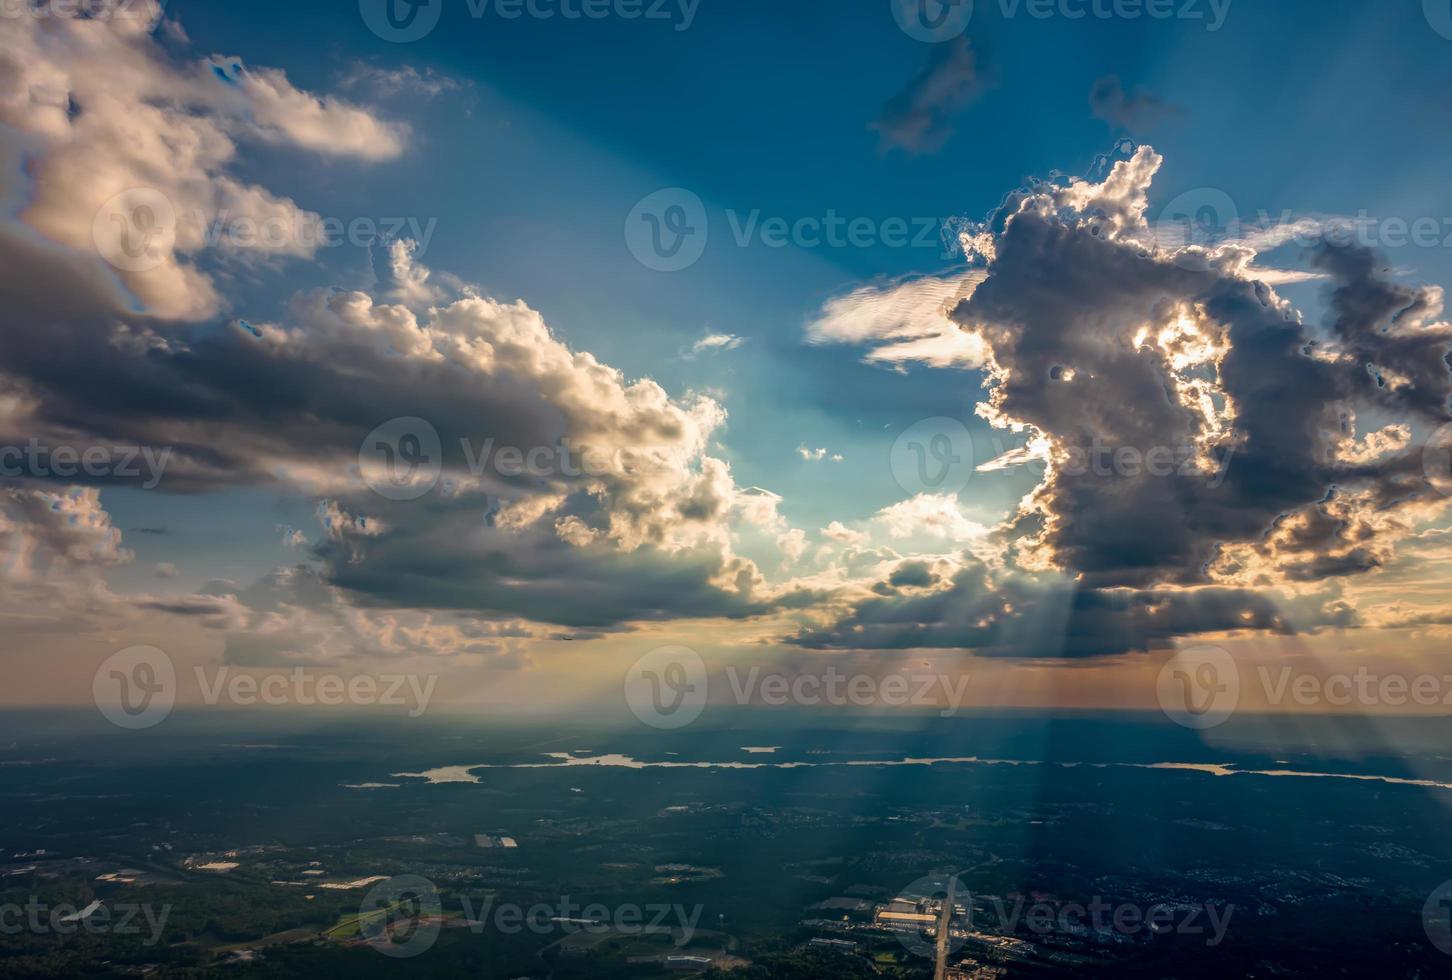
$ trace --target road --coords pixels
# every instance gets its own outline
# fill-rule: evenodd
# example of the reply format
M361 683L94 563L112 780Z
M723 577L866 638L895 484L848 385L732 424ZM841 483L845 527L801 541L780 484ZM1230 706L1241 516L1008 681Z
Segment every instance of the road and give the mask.
M946 895L940 916L937 938L935 980L946 980L948 954L950 950L949 931L955 900L957 880L957 875L950 877Z

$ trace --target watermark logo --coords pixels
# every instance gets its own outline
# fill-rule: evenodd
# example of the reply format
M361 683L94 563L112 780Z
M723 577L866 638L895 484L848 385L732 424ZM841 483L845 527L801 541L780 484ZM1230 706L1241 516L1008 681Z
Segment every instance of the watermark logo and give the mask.
M162 722L170 714L175 703L177 688L175 667L168 655L156 647L139 645L123 649L111 655L99 667L93 679L93 699L100 713L109 721L121 728L135 730L150 728Z
M407 43L422 39L434 30L440 20L444 0L359 0L359 12L366 26L379 38L390 43Z
M656 648L637 660L628 671L624 683L624 697L633 714L643 723L657 729L670 730L682 728L695 722L704 711L709 695L709 680L706 665L700 656L689 647L674 645Z
M829 207L822 216L808 215L791 218L778 215L764 216L759 208L743 213L735 209L727 209L726 216L734 244L740 248L749 248L754 241L767 248L782 249L790 246L805 249L829 248L834 249L906 248L935 250L942 258L951 258L962 249L951 229L959 219L930 216L848 217Z
M646 268L660 272L677 272L692 266L701 258L707 243L709 224L704 204L696 194L678 186L657 191L640 200L627 215L624 228L625 240L632 255Z
M1166 204L1159 214L1154 226L1155 238L1160 247L1176 250L1175 262L1182 267L1196 271L1205 271L1210 267L1206 250L1212 249L1224 242L1238 239L1242 233L1239 212L1232 198L1225 191L1215 188L1197 188L1182 193Z
M1204 730L1218 726L1230 718L1240 702L1240 678L1238 669L1231 655L1221 647L1201 646L1180 651L1161 668L1157 680L1156 695L1162 711L1173 721L1187 728Z
M132 21L148 25L159 23L166 6L165 0L0 0L0 19L33 19L78 20L102 22L117 21Z
M890 468L895 480L901 488L910 494L929 493L958 493L969 483L975 470L975 452L972 436L964 424L949 417L933 417L916 422L897 437L890 452Z
M752 666L744 674L733 664L725 671L733 701L738 706L750 705L815 707L825 705L836 707L935 708L943 718L954 716L966 701L972 674L951 675L931 672L888 673L882 676L864 673L845 673L830 665L821 673L762 673L760 666Z
M1279 707L1288 701L1300 707L1344 707L1356 705L1362 708L1452 707L1452 674L1404 673L1378 673L1363 664L1353 672L1322 674L1299 671L1288 665L1273 671L1265 666L1258 666L1257 671L1267 704Z
M920 878L899 892L898 898L876 912L874 919L875 924L894 933L902 946L912 954L931 959L957 951L967 939L967 929L953 927L955 921L966 920L971 913L971 897L968 889L956 875L938 874Z
M926 43L938 43L951 40L960 36L966 31L974 12L974 0L889 0L892 14L900 29L911 38Z
M1224 485L1235 451L1234 445L1226 446L1215 455L1205 455L1194 445L1141 447L1106 443L1096 434L1087 446L1080 444L1063 445L1056 455L1056 471L1063 477L1137 479L1142 477L1191 479L1203 478L1208 489L1217 489ZM1043 460L1035 460L1031 465L1041 472L1047 466Z
M174 206L166 196L154 188L142 187L123 191L105 202L95 216L92 229L93 241L99 255L117 270L136 273L152 270L168 261L175 245L177 232L177 218Z
M371 249L400 241L411 243L411 255L416 259L423 258L437 229L439 219L408 216L358 216L347 219L335 216L298 218L289 214L275 214L260 218L222 208L213 215L195 208L187 218L190 225L201 228L205 247L211 249L257 250L296 255L312 255L318 250L348 246Z
M152 947L161 942L173 906L129 903L107 903L97 898L82 908L69 904L52 906L32 894L24 905L13 903L0 904L0 935L15 935L26 932L38 935L70 935L82 932L92 935L127 936L143 936L142 945Z
M1452 496L1452 422L1439 427L1428 439L1423 446L1422 458L1424 473L1431 486L1443 495Z
M420 955L432 947L442 929L443 915L442 902L434 884L420 875L400 875L374 886L361 901L358 916L359 931L372 947L391 958L408 958Z
M1177 20L1202 22L1206 31L1212 33L1223 28L1233 0L997 0L991 5L1002 19L1011 20L1023 16L1040 21L1056 18L1069 21L1096 20ZM954 39L965 31L974 13L974 0L890 0L894 17L903 31L917 40L933 43Z
M428 493L436 484L442 471L442 444L437 430L426 420L416 417L402 417L390 420L373 430L364 440L359 451L359 469L364 481L374 492L387 499L397 501L414 500Z
M466 895L460 895L464 924L476 935L491 929L503 935L516 935L526 932L542 937L557 933L602 936L612 934L630 936L650 934L671 936L677 949L692 942L704 908L701 904L689 907L678 904L653 903L642 905L632 903L610 906L598 903L582 904L566 896L553 903L540 902L527 907L512 903L497 903L493 894L476 904Z
M1423 11L1425 18L1432 29L1445 39L1452 40L1452 3L1447 0L1422 0Z
M294 667L290 672L273 672L264 674L234 673L226 666L209 671L199 666L194 668L196 681L204 704L214 706L226 701L230 706L249 707L260 705L273 707L294 706L310 707L323 706L408 707L408 718L417 718L427 712L439 675L397 674L359 674L348 677L335 673L315 673L301 666Z
M491 16L504 21L514 21L522 18L545 21L559 20L570 21L615 19L669 22L676 33L688 30L693 23L701 0L464 0L468 16L475 21ZM439 22L444 0L360 0L359 9L365 23L374 34L391 43L405 43L420 40L433 32Z
M82 475L92 480L113 479L130 481L145 489L153 489L159 484L173 451L171 447L127 446L101 446L47 445L32 437L23 445L0 445L0 476L70 480Z
M1452 879L1442 884L1430 894L1423 907L1422 916L1423 929L1429 941L1442 953L1452 956Z

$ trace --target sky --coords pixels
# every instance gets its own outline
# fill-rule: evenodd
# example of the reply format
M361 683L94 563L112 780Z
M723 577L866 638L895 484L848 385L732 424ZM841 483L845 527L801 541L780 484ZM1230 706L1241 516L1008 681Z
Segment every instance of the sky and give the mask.
M925 671L970 677L973 705L1154 708L1165 662L1184 649L1226 651L1244 672L1291 662L1319 674L1363 668L1438 676L1452 615L1446 588L1451 329L1441 311L1452 230L1448 105L1452 11L1411 1L1328 10L1324 4L1240 0L716 3L711 0L455 0L224 4L131 2L80 16L67 5L9 9L0 20L0 317L0 601L10 705L89 704L97 668L119 649L152 645L181 667L438 674L444 703L551 707L616 699L639 658L682 645L718 669ZM1263 686L1244 695L1257 709L1298 710Z

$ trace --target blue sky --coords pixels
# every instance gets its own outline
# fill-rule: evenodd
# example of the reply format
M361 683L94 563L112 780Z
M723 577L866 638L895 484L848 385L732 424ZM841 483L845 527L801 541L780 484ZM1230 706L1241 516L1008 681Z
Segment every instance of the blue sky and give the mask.
M380 105L412 122L420 138L410 154L376 167L321 163L289 152L249 154L243 169L323 215L408 217L437 224L425 258L500 297L525 297L566 340L633 374L654 377L673 390L719 389L731 418L720 440L742 483L769 486L798 521L863 518L900 495L884 465L855 465L850 474L801 463L797 445L827 446L855 463L884 459L896 434L923 416L956 416L986 434L970 412L977 386L960 371L921 367L904 376L860 363L857 350L806 345L801 326L826 298L862 282L953 268L938 248L738 247L727 213L768 217L982 218L1027 177L1082 172L1122 134L1091 114L1088 96L1095 79L1114 74L1177 110L1140 137L1165 155L1156 197L1204 186L1225 189L1247 218L1264 211L1412 217L1452 213L1452 135L1445 127L1452 44L1432 31L1415 3L1356 5L1329 15L1323 4L1235 2L1218 31L1209 31L1210 7L1197 20L1003 17L998 3L979 3L967 33L981 57L986 90L953 118L953 134L937 153L884 152L869 125L887 99L922 67L930 47L898 31L885 2L702 3L688 31L669 21L476 19L464 1L444 2L441 24L420 42L389 44L368 31L354 3L218 5L172 0L168 12L183 23L197 50L244 54L249 63L281 66L301 86L327 92L361 63L384 69L408 67L471 83L433 98L407 92ZM707 203L712 232L703 260L680 273L654 273L635 262L622 240L622 219L639 198L668 185L689 188ZM240 292L265 310L298 286L368 279L369 255L346 246L314 266L263 277ZM1396 250L1395 265L1436 281L1452 270L1446 248ZM967 496L992 514L1024 486L984 476ZM731 333L749 342L736 351L684 361L679 355L706 333ZM1287 288L1304 309L1316 309L1320 289L1315 285ZM273 513L253 501L242 508L271 523ZM239 519L237 545L252 536Z
M973 432L979 465L1024 442L1028 431L994 430L974 409L989 396L982 364L868 363L873 343L813 343L808 329L828 303L859 291L963 276L969 260L942 248L936 225L947 219L982 220L1031 180L1108 177L1104 153L1130 170L1150 159L1134 147L1151 146L1159 158L1141 218L1153 223L1169 201L1215 193L1230 201L1248 228L1264 213L1277 222L1358 215L1435 222L1436 243L1420 247L1381 240L1377 274L1401 290L1451 280L1448 102L1452 47L1416 1L1329 9L1317 3L1174 0L1183 17L1062 16L1087 5L1067 0L1034 17L1038 5L979 0L963 34L931 45L900 31L888 0L712 3L661 19L503 19L494 6L473 17L469 0L432 0L443 16L426 38L392 44L364 22L372 0L230 5L171 0L146 54L183 76L195 59L216 56L221 75L197 81L197 107L170 103L169 110L221 118L235 148L206 178L257 186L327 220L398 219L420 240L413 258L453 293L526 303L570 349L663 387L675 412L707 395L727 413L699 453L728 463L734 491L760 486L779 496L779 523L732 538L733 554L772 569L774 613L803 607L826 571L792 567L792 530L816 548L832 521L860 530L906 499L888 459L897 437L924 418L957 418ZM107 581L126 592L154 589L157 563L177 566L173 587L213 597L218 579L244 587L292 561L338 561L324 541L304 558L281 544L280 527L315 534L322 492L305 492L262 452L230 480L170 493L107 485L102 505L136 559L117 563ZM240 260L223 247L186 255L225 301L187 322L187 340L226 350L239 320L286 330L309 319L297 304L316 290L381 297L390 283L388 250L347 244L305 257ZM624 232L632 207L664 188L680 188L702 201L709 232L702 258L680 271L660 272L637 261ZM1333 276L1296 245L1257 245L1257 267L1304 319L1308 337L1323 336ZM838 246L734 240L744 223L827 218L910 225L916 244ZM1040 480L1028 467L1008 466L975 474L953 505L962 527L996 526ZM21 231L70 246L71 227L22 200L15 217ZM11 123L35 172L45 173L49 135L35 119ZM932 118L930 137L891 136L893 107L914 104ZM255 383L255 402L290 398L293 375L284 369ZM877 539L899 562L941 561L961 540L935 553ZM319 405L316 417L274 419L267 437L335 420ZM127 278L134 316L164 314ZM1362 418L1394 425L1394 408L1366 404ZM378 420L412 411L383 399L381 377ZM1075 269L1044 269L1046 284L1072 280ZM1090 99L1113 79L1118 106ZM833 616L859 603L833 592ZM120 413L152 411L138 394ZM1123 204L1112 187L1098 208ZM329 584L350 581L344 560Z

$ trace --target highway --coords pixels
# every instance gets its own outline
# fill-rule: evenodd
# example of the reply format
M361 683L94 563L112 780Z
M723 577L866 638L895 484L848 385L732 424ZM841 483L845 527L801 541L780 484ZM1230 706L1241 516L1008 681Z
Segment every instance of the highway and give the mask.
M949 931L956 895L957 875L950 876L946 896L940 915L937 938L935 980L946 980L947 962L950 949Z

